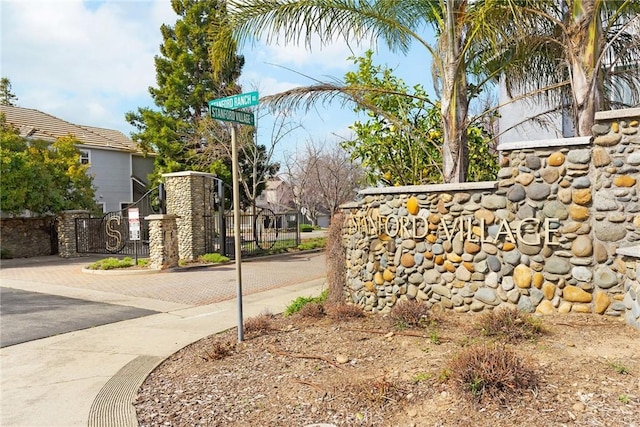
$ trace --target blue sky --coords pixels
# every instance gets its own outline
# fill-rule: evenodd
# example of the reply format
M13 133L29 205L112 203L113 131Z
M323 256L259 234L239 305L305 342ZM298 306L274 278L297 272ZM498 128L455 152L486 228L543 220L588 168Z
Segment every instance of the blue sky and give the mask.
M141 107L154 107L147 87L155 85L154 55L158 54L162 39L159 29L162 22L173 26L177 17L167 0L92 1L72 0L0 0L0 75L9 78L20 107L37 109L74 123L116 129L128 135L133 130L124 118L125 113ZM352 52L342 41L320 49L316 46L310 52L303 46L267 46L258 42L254 45L243 46L240 51L245 57L245 67L240 81L245 91L259 90L261 96L312 83L304 74L319 80L342 78L347 71L354 68L348 57L361 54L367 47ZM334 142L349 134L348 127L356 118L349 107L342 108L337 104L326 107L320 106L310 112L296 112L291 121L304 125L276 148L279 160L290 156L308 140ZM389 53L382 48L375 61L397 69L397 74L410 84L422 83L426 89L431 90L429 56L425 49L415 49L407 56ZM265 118L258 123L259 143L267 143L271 132L269 119Z

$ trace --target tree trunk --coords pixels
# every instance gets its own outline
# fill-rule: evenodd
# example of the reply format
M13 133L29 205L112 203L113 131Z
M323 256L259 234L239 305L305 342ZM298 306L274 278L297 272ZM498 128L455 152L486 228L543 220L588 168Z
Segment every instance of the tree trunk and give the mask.
M441 41L444 53L442 74L441 116L443 123L443 134L444 140L442 152L443 166L443 179L445 183L465 182L468 160L467 152L466 123L468 111L467 86L462 46L464 41L462 30L456 23L454 8L456 13L464 13L464 2L450 1L446 3L447 9L447 20L446 31L441 36Z
M459 96L456 92L464 91L466 94L466 84L460 82L449 91L443 92L441 114L443 122L443 134L444 140L442 152L443 164L443 177L445 183L457 183L466 181L466 177L468 161L468 151L465 124L468 107L466 96ZM453 100L446 99L447 92L453 93ZM460 86L464 86L463 90Z
M592 134L592 127L594 123L596 111L601 107L601 86L598 80L600 63L599 59L602 34L602 26L600 18L600 9L594 0L582 0L580 8L573 9L572 13L571 34L575 35L570 41L572 50L569 61L572 83L572 92L574 103L574 125L578 136L587 136Z
M593 74L590 78L586 76L587 72L578 64L574 64L572 77L574 82L572 86L575 113L574 120L575 130L578 136L588 136L592 134L592 127L594 123L596 111L600 108L601 102L601 97L599 87L596 80L593 80L597 77Z

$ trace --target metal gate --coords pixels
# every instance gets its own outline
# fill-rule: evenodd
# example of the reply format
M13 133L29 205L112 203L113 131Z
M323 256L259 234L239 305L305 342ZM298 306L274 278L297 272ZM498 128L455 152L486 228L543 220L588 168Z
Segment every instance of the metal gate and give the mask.
M258 255L282 248L296 247L300 242L300 236L298 226L299 215L295 212L277 214L265 207L255 208L255 214L243 213L239 214L240 222L240 247L243 255ZM235 243L235 237L234 216L232 212L225 209L225 205L231 204L228 199L231 194L231 189L218 178L213 178L205 184L204 219L205 253L219 253L234 259Z
M298 224L298 216L295 212L276 214L268 208L257 208L255 215L242 213L239 217L240 221L240 244L242 255L255 256L277 251L288 248L297 247L300 243L300 234ZM225 225L226 229L224 233L227 242L224 255L233 258L235 249L235 238L234 215L230 212L225 214Z
M149 256L149 230L148 221L144 220L145 216L155 213L159 213L162 209L157 192L163 189L155 188L146 193L137 201L117 211L108 212L101 217L79 218L75 219L76 249L78 253L110 254ZM138 208L139 212L140 232L140 240L131 240L129 234L129 222L128 213L130 208Z

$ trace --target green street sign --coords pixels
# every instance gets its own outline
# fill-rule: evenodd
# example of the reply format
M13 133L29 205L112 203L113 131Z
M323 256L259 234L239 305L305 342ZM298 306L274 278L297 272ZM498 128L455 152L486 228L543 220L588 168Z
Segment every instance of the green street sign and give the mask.
M250 112L243 111L223 108L210 105L209 107L210 113L211 118L224 121L236 122L237 123L254 126L254 114Z
M259 102L259 96L257 91L249 92L218 99L212 100L208 102L209 107L213 106L228 109L240 109L252 106L256 106Z

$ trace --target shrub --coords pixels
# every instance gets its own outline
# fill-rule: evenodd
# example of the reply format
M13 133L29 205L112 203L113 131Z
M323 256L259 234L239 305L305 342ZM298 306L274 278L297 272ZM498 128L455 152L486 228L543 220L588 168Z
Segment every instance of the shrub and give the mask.
M202 262L211 263L222 263L229 262L229 258L218 253L208 253L198 257L198 260Z
M312 232L314 228L313 227L312 225L308 224L300 224L300 231L303 232Z
M209 349L205 349L205 355L201 356L205 361L219 360L231 354L235 349L235 343L230 341L214 341Z
M125 257L121 260L113 257L109 257L95 262L87 266L88 269L95 270L107 270L125 268L134 267L134 260L130 257ZM141 258L137 260L137 266L143 267L147 267L150 261L148 258Z
M480 330L483 335L493 337L501 337L510 340L531 339L543 333L543 328L540 319L516 309L499 309L482 313L479 317L475 325L476 329Z
M133 261L130 257L126 257L121 260L111 257L109 258L103 259L90 264L87 268L94 270L106 270L131 267L134 265Z
M299 314L303 317L312 318L320 318L324 316L325 312L323 304L318 302L312 302L307 304L306 304L299 310Z
M306 305L312 303L318 303L322 304L326 301L328 293L325 289L320 296L314 297L299 297L294 300L289 304L285 310L284 315L286 317L298 312Z
M299 250L310 250L318 248L322 248L325 247L326 243L326 238L323 237L321 238L306 239L299 244L298 247Z
M464 349L452 359L447 368L449 373L448 380L454 382L454 387L460 394L478 402L486 399L503 403L513 395L518 394L523 390L533 389L537 387L538 380L534 370L527 365L516 353L503 346L476 345Z
M0 250L0 259L13 259L12 254L10 250L3 248L1 249Z
M352 304L340 303L331 305L327 309L328 315L335 320L344 320L363 317L364 313L361 307Z
M261 334L269 332L272 328L272 322L273 314L266 312L257 316L251 317L244 321L244 330L246 333Z
M396 303L389 314L389 318L395 326L402 329L410 327L426 327L429 322L429 310L426 304L415 300L406 300Z
M398 383L383 377L378 379L368 380L353 384L348 387L353 395L361 401L370 403L382 408L391 405L398 405L406 396L406 390Z

